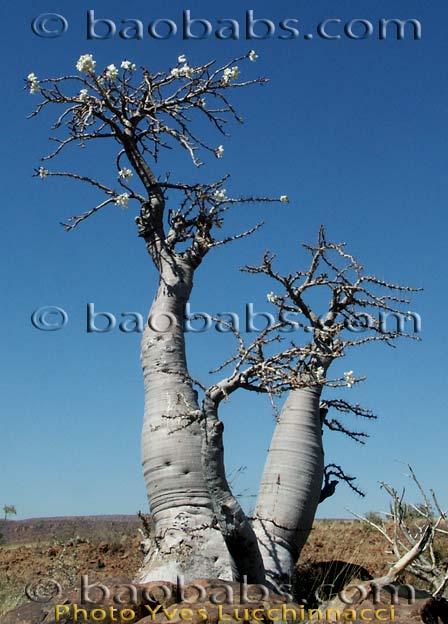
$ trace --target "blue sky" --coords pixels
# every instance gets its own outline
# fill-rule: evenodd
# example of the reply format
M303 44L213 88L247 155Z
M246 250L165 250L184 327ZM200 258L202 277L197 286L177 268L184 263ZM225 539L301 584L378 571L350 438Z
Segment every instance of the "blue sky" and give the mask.
M86 40L86 11L94 8L97 16L113 19L138 18L146 24L160 16L180 23L186 3L130 2L62 3L27 1L1 8L5 62L0 117L4 122L1 164L4 180L0 270L4 286L1 373L0 504L15 504L20 517L136 512L147 507L140 464L140 435L143 411L143 389L139 359L139 334L86 334L86 302L94 302L97 310L147 313L156 284L155 272L136 233L133 210L108 209L69 235L57 223L92 206L96 196L82 187L58 180L36 180L30 176L47 150L51 116L25 120L36 100L22 90L24 77L32 70L40 77L72 73L80 53L93 53L100 67L126 58L155 70L173 65L183 52L194 65L215 57L220 63L254 48L260 59L244 69L248 76L268 75L269 85L238 93L235 100L246 124L232 127L232 137L215 141L225 145L225 159L206 159L206 168L198 174L184 154L167 153L157 173L170 169L177 178L193 180L199 175L213 179L230 171L229 192L291 197L291 204L237 209L229 218L228 231L239 230L265 219L266 227L250 239L214 252L199 270L191 303L193 311L243 311L246 301L267 311L266 294L270 284L237 271L240 266L258 261L266 248L278 252L281 267L299 268L301 241L313 241L322 222L331 238L346 241L368 270L383 278L424 287L411 306L423 320L422 343L403 343L394 351L380 346L352 352L341 366L369 379L346 395L372 408L380 419L365 426L372 438L361 448L335 434L325 434L326 458L356 475L367 496L362 500L341 484L336 495L320 507L319 516L347 517L347 507L358 512L387 507L377 482L387 479L398 487L406 483L402 461L411 463L425 486L434 488L446 502L446 441L448 432L443 395L447 349L444 324L448 298L444 286L446 263L447 137L446 8L412 1L375 2L321 1L308 8L304 3L255 1L247 6L233 0L215 8L201 0L191 10L194 17L243 19L246 8L275 22L296 17L308 33L324 18L364 18L376 24L380 18L416 18L422 22L422 41L364 40L277 39L252 41L183 40L180 36L161 42L146 35L142 41ZM255 494L274 422L266 399L240 394L224 407L228 469L248 466L236 484L236 491ZM226 352L226 338L212 333L187 337L191 372L204 381ZM108 177L114 164L114 145L87 154L75 149L65 161L72 169ZM61 332L40 332L30 324L31 312L43 305L57 305L68 311L69 323ZM70 27L61 38L39 38L29 28L33 18L45 12L63 13Z

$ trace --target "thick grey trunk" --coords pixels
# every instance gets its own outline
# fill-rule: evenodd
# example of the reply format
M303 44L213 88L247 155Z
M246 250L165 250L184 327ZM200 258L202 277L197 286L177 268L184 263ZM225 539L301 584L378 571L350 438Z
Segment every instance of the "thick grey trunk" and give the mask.
M142 455L144 474L150 507L154 522L154 537L138 577L139 581L160 580L176 581L177 575L182 574L187 581L202 577L231 578L230 558L223 539L214 519L211 500L203 473L201 458L202 436L197 394L189 380L186 362L183 323L184 307L192 289L192 269L186 265L177 265L163 266L158 292L150 311L150 319L145 328L142 341L142 360L145 388L145 414L142 438Z
M291 391L285 403L275 430L264 469L253 522L254 531L258 539L266 573L266 578L275 584L289 584L291 576L301 550L309 535L320 498L324 469L324 461L319 403L321 391L320 387L297 389Z

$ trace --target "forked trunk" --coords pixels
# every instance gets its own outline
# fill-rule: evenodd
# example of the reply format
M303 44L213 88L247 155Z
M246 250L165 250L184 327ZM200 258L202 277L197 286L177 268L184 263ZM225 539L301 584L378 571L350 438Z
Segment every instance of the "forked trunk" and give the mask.
M159 580L175 581L178 575L183 575L186 581L201 577L231 578L230 558L223 539L214 519L210 497L202 469L201 455L202 437L197 394L189 378L186 361L183 322L184 307L192 289L192 271L190 266L177 264L162 269L159 288L142 338L142 360L145 388L145 414L142 439L142 457L145 481L154 524L154 535L138 577L138 581Z
M272 440L264 470L254 516L253 525L259 544L265 567L267 579L277 585L289 585L292 573L300 553L310 533L321 493L324 468L324 459L322 443L322 432L319 407L321 388L314 386L309 388L294 389L290 393L281 412Z

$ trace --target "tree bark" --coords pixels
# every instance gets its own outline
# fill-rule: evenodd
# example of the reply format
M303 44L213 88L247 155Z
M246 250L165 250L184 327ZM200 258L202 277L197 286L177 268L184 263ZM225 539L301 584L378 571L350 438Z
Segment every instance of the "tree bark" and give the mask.
M204 401L203 428L204 433L203 438L202 453L204 472L208 487L211 496L216 519L232 560L233 568L233 580L241 581L246 577L247 583L264 584L265 576L263 563L256 536L250 522L230 488L225 473L223 435L224 426L218 415L218 403L207 395Z
M320 385L307 388L294 389L290 392L282 410L274 432L263 474L253 521L254 530L258 539L266 573L266 578L274 584L280 586L289 585L293 571L300 553L310 533L319 501L324 471L324 456L322 442L322 429L319 406L321 390Z
M184 309L193 285L193 268L180 260L166 261L161 266L159 287L142 337L142 360L145 388L145 414L142 438L142 456L145 481L154 524L154 535L138 577L138 581L161 580L176 581L178 575L183 575L187 582L200 577L231 579L231 564L226 546L214 519L211 499L202 469L201 452L202 441L201 420L197 394L192 385L187 369L183 323Z

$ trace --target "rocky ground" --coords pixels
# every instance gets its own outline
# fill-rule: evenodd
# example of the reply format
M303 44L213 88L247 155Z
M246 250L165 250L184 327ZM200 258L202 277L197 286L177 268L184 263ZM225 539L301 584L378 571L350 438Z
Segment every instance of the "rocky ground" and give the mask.
M46 595L55 589L47 579L55 579L62 586L62 595L57 602L65 605L60 621L69 624L74 621L71 604L78 604L80 575L87 574L90 582L106 582L117 587L132 581L141 561L138 529L141 525L138 517L117 516L111 517L48 519L8 522L0 550L0 616L21 604L19 609L2 617L2 624L52 624L55 618L54 601L42 602L30 601L24 592ZM352 577L363 581L380 575L386 571L390 557L385 543L379 534L357 521L322 520L317 522L299 563L298 595L312 597L319 586L333 584L338 592ZM202 585L207 588L207 597L198 595L194 603L163 597L153 593L143 594L149 588L140 586L138 604L128 604L142 624L153 622L202 622L206 616L209 624L225 620L233 614L236 607L238 617L255 621L253 605L241 605L237 599L220 610L209 601L212 581L202 580ZM382 609L381 616L400 622L420 621L419 612L424 599L411 606L402 598L394 613L390 613L390 595L381 595L380 604L374 609ZM359 611L364 607L366 618L375 614L369 597L347 617L361 621ZM274 604L284 602L283 598L271 595L269 600L258 600L257 605L265 621L268 602ZM157 613L148 613L145 604L162 605ZM342 613L345 607L336 600L335 606ZM105 621L114 621L109 612ZM319 606L311 600L307 607ZM298 611L296 620L304 619ZM246 606L253 611L244 613ZM332 597L324 595L325 600ZM100 609L105 605L97 604Z

